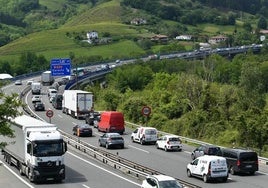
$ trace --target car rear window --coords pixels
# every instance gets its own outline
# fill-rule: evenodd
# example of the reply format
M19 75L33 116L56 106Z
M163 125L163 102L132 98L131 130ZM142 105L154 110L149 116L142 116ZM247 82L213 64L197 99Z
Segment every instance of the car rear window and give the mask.
M221 153L221 152L220 148L216 147L214 148L209 148L208 153L208 155L220 155Z
M253 152L242 152L244 153L240 153L240 160L243 161L257 161L258 160L257 153Z
M169 141L180 141L180 139L176 137L172 137L174 138L169 138Z
M145 129L145 134L149 135L153 135L157 134L157 133L155 129L147 129L146 131Z
M110 139L115 140L123 140L123 138L121 137L113 137Z

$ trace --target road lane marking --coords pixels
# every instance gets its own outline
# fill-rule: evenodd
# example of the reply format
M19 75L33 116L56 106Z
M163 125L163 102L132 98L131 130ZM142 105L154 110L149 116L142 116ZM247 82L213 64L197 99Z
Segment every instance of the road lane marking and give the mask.
M58 117L63 118L59 113L58 116Z
M128 146L141 151L146 153L150 153L150 152L136 147L131 145L128 145Z
M3 166L14 175L21 181L26 185L31 188L35 188L31 185L21 177L17 174L10 168L5 164L1 161Z
M90 187L84 184L81 185L86 188L90 188Z
M115 173L104 168L97 165L82 158L68 151L66 152L74 157L76 157L76 158L81 160L82 161L83 161L88 164L100 169L101 170L102 170L119 178L131 183L140 187L141 185L135 182L121 176Z

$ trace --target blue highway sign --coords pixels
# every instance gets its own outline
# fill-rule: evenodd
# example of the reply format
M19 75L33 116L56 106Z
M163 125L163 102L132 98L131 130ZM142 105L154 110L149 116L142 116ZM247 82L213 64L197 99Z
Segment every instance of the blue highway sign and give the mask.
M68 58L60 58L56 59L52 59L50 63L50 67L52 75L53 76L66 76L71 75L71 60Z

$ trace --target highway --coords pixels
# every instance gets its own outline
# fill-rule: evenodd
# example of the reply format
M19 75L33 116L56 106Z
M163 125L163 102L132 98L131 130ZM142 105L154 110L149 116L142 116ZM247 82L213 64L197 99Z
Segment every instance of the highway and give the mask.
M1 177L5 177L6 178L1 178L0 185L6 185L1 187L38 187L42 188L43 187L49 188L48 187L68 188L66 187L75 188L73 187L82 188L102 188L107 186L110 188L126 187L133 188L141 187L140 186L141 181L136 178L125 175L121 172L117 171L112 168L101 163L95 161L86 157L82 154L76 151L69 147L67 153L65 157L66 167L66 178L64 182L59 184L55 184L51 182L47 183L34 184L29 182L27 178L23 176L20 176L18 170L13 167L7 166L4 162L2 154L0 160L3 164L0 168ZM17 90L21 90L23 86L16 86L12 85L14 86L4 88L6 93L15 92ZM59 124L62 128L65 126L63 121ZM45 99L47 107L49 102ZM46 94L43 99L47 98ZM60 122L63 119L59 119L59 123ZM17 129L13 127L14 131ZM40 113L45 113L41 112L38 114L41 115ZM16 136L21 136L20 134ZM31 103L28 105L32 105Z
M189 178L186 175L186 166L191 160L190 153L194 148L184 144L183 152L169 152L167 153L161 150L157 150L154 145L141 145L136 143L132 143L130 139L131 129L127 129L126 133L123 136L125 140L125 149L116 149L106 150L112 153L120 155L122 157L143 165L154 169L171 176L188 181L202 187L224 187L251 188L255 187L264 188L268 179L268 166L260 165L260 171L253 176L234 175L229 175L228 183L220 183L218 182L205 184L201 179ZM66 164L67 168L66 173L67 178L65 182L61 184L42 184L40 185L30 184L35 187L49 186L54 187L88 187L92 188L97 187L105 187L109 184L109 187L139 187L140 181L135 178L128 177L117 171L95 161L87 158L82 155L71 150L69 150L66 156ZM84 123L84 120L78 120L64 114L62 114L61 110L55 110L51 105L48 100L45 87L43 87L43 100L45 103L46 108L50 108L54 111L54 115L51 120L54 124L58 125L59 129L71 134L71 130L75 123ZM79 138L82 140L94 146L98 147L98 137L103 134L93 128L93 137L85 138ZM14 86L12 87L3 88L5 92L20 92L25 85L21 86ZM44 112L37 112L37 115L47 121L49 121ZM31 94L28 93L26 102L31 106ZM9 181L14 181L14 177ZM14 173L18 173L16 169Z

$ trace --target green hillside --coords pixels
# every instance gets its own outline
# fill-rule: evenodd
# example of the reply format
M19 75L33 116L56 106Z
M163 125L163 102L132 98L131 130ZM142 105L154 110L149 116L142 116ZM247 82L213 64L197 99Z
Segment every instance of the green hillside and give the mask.
M120 23L120 6L118 0L114 0L106 3L101 4L93 9L89 9L82 14L78 15L58 29L44 31L31 34L19 39L0 48L0 54L3 60L12 61L10 60L18 59L21 54L27 52L32 52L44 55L48 60L57 57L69 57L70 52L74 52L77 57L82 56L101 56L105 59L141 55L145 52L131 40L122 40L108 44L110 45L91 46L77 44L74 39L67 37L67 33L85 33L94 30L100 34L105 33L110 33L111 37L121 36L119 37L130 36L136 36L141 34L132 27ZM52 3L50 7L54 7Z

